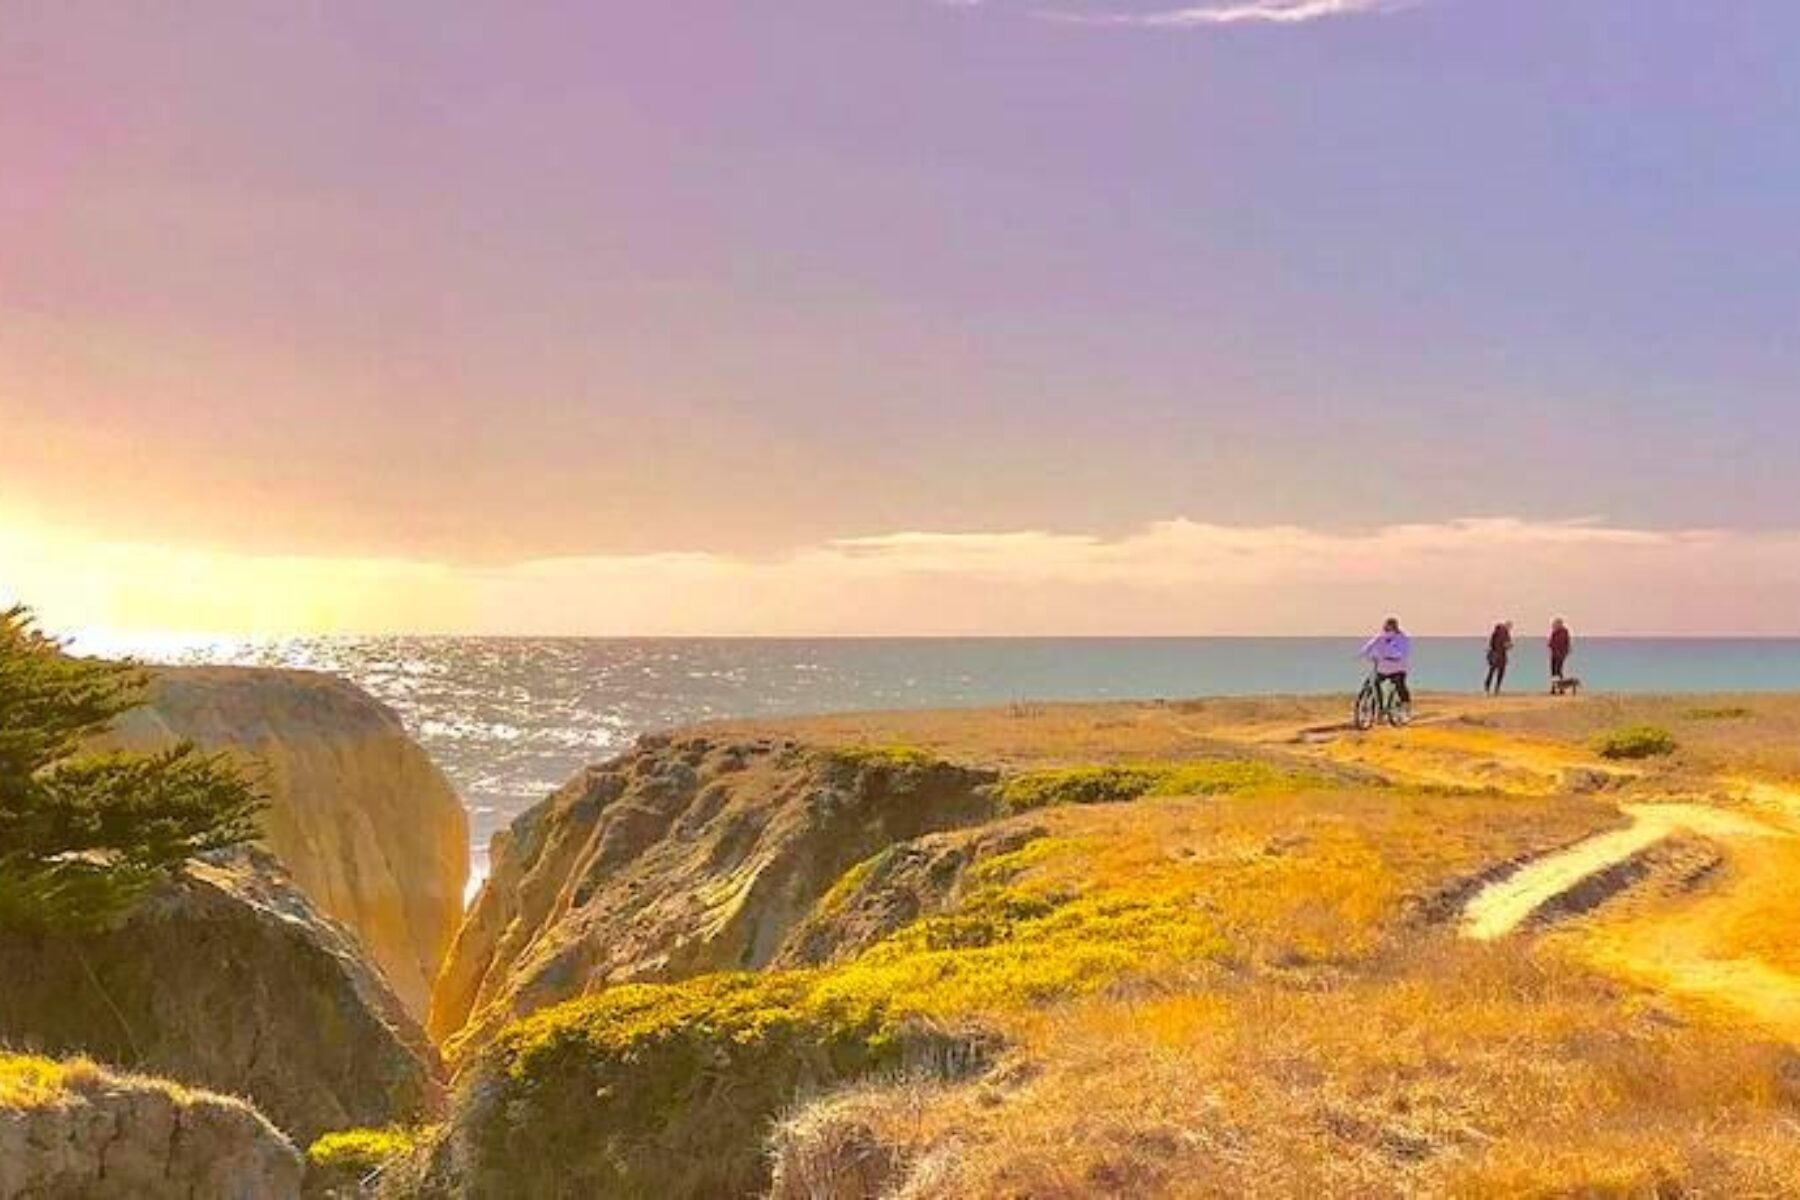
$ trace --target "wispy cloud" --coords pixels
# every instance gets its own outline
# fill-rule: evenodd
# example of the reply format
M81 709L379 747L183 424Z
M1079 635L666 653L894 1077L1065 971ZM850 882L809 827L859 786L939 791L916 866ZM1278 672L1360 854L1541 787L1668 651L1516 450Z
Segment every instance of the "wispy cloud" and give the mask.
M1156 522L1116 536L1061 531L903 532L814 543L763 559L702 552L561 558L484 568L428 561L259 558L169 547L119 546L8 522L0 511L0 598L32 601L54 627L179 628L232 632L326 630L562 634L1350 633L1395 610L1418 632L1478 631L1507 616L1532 625L1564 612L1585 631L1794 633L1800 605L1800 531L1655 530L1595 522L1497 518L1340 529L1285 525L1232 526L1178 519Z
M1334 17L1387 13L1413 7L1426 0L1225 0L1225 2L1201 4L1152 12L1128 13L1049 12L1040 14L1050 19L1083 24L1126 26L1149 28L1186 28L1248 24L1296 24Z

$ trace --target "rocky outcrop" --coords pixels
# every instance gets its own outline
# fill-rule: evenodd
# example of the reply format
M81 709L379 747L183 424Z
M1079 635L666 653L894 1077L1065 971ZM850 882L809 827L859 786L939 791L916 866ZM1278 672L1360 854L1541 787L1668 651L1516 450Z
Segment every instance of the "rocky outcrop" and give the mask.
M189 1090L166 1082L111 1073L86 1062L64 1063L0 1056L0 1197L77 1198L84 1200L286 1200L300 1195L301 1161L293 1146L253 1109L237 1100Z
M434 993L431 1027L456 1062L514 1018L613 983L680 979L709 971L760 968L772 963L789 932L847 869L886 846L992 816L994 774L942 762L914 751L844 751L773 742L734 743L694 736L646 739L621 759L588 770L493 841L491 875L454 946Z
M209 750L232 750L263 775L271 802L263 820L267 845L318 909L355 933L403 1001L423 1020L433 978L461 920L469 857L467 814L451 787L390 710L344 680L312 672L232 668L158 669L148 706L122 718L109 741L128 749L151 749L185 738Z
M777 968L803 968L847 961L911 923L951 908L969 870L982 862L1017 851L1047 833L1042 826L1015 822L993 827L949 831L890 847L848 872L815 908L789 933L771 965Z
M268 854L252 850L192 863L186 876L159 886L108 928L85 933L0 931L0 1044L51 1054L78 1053L252 1100L276 1124L303 1144L325 1130L402 1122L436 1111L442 1100L437 1055L417 1024L346 931L317 912Z

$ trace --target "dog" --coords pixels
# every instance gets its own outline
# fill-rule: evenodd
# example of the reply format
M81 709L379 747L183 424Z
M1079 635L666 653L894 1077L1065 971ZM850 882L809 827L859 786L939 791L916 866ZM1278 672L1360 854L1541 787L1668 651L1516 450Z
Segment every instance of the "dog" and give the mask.
M1551 696L1578 696L1582 688L1582 681L1576 677L1564 677L1551 680L1550 691Z

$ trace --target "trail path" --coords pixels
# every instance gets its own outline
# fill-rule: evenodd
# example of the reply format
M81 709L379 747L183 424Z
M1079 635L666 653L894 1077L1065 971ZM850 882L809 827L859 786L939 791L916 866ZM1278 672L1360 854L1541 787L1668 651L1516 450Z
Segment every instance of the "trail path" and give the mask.
M1619 788L1632 798L1619 806L1628 823L1540 857L1478 891L1463 909L1460 932L1471 940L1494 941L1535 926L1534 917L1549 916L1583 888L1601 888L1628 886L1634 877L1623 868L1676 838L1701 839L1723 867L1702 887L1649 897L1641 904L1607 906L1593 917L1565 928L1566 945L1591 964L1612 974L1750 1021L1785 1040L1800 1046L1800 944L1791 935L1800 916L1800 789L1737 774L1662 783L1655 771L1603 761L1577 746L1453 722L1436 727L1343 736L1321 729L1297 731L1292 738L1306 753L1338 764L1354 764L1402 782L1486 788L1531 795L1553 795L1573 789Z
M1687 832L1719 840L1786 836L1762 822L1724 809L1689 803L1630 804L1622 809L1633 821L1627 828L1591 837L1563 851L1540 858L1477 894L1464 910L1463 934L1478 940L1490 940L1512 933L1537 913L1593 877L1622 864L1676 833Z

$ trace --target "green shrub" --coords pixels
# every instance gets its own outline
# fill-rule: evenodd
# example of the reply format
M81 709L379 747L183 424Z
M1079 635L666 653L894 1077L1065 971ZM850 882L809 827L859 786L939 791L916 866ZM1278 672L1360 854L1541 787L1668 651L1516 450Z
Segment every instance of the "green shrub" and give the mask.
M874 767L895 770L919 769L934 766L941 761L939 757L920 747L904 744L880 744L838 747L825 752L829 760L850 768Z
M1722 706L1720 707L1704 707L1692 709L1684 714L1688 719L1698 721L1727 721L1747 719L1755 716L1754 710L1743 706Z
M365 1183L391 1169L410 1162L415 1153L437 1133L437 1126L419 1128L392 1127L381 1129L353 1129L328 1133L318 1138L306 1151L305 1195L325 1197L367 1195Z
M763 1144L774 1117L799 1094L903 1063L907 1037L880 995L821 997L811 972L711 975L672 985L626 985L540 1012L505 1029L484 1061L483 1087L491 1097L465 1135L472 1139L486 1175L472 1181L476 1194L717 1196L754 1194L765 1181Z
M1595 742L1594 748L1602 757L1612 760L1639 760L1672 754L1678 747L1672 734L1662 728L1645 725L1616 730L1603 736Z
M348 1174L361 1178L402 1156L409 1154L418 1146L425 1131L400 1127L382 1129L353 1129L324 1134L309 1147L306 1154L309 1167L318 1170Z
M1223 759L1188 763L1072 767L1029 772L1006 779L999 790L1003 807L1015 813L1056 805L1120 803L1155 796L1218 795L1265 791L1292 791L1320 785L1324 780L1305 772L1288 771L1261 761Z

